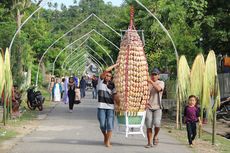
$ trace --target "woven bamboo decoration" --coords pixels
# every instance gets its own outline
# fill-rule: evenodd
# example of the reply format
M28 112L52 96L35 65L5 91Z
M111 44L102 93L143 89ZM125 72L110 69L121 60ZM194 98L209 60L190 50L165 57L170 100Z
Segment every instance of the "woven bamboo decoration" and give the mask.
M120 51L118 57L117 62L120 66L115 69L115 75L114 80L118 97L119 95L120 104L118 108L116 108L116 112L121 112L119 113L128 112L135 115L138 112L144 111L147 101L149 98L149 92L147 78L148 80L148 66L144 50L143 44L135 28L133 30L133 20L134 12L132 7L131 10L130 25L124 36L120 45Z

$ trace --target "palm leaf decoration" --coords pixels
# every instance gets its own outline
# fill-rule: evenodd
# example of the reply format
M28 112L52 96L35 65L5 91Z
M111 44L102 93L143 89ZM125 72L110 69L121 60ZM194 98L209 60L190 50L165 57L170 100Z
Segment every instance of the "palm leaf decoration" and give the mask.
M188 65L187 61L184 55L182 55L179 60L178 69L178 95L180 99L180 103L186 101L189 95L190 91L190 69Z
M10 66L10 54L8 49L7 47L5 54L5 62L4 60L5 66L4 65L5 69L5 91L4 89L5 96L4 94L5 100L4 100L6 105L7 102L9 102L8 105L9 106L8 109L7 114L11 113L12 103L11 96L12 98L12 90L13 84L11 71Z
M0 52L0 94L1 96L4 87L5 81L5 77L4 64L2 55Z
M192 66L191 73L191 94L192 94L198 97L200 101L202 99L203 87L204 72L205 68L205 63L204 58L202 54L198 54L200 55L197 55Z
M205 70L204 74L204 78L203 95L203 102L202 104L204 109L205 107L208 112L209 117L212 118L213 116L213 111L216 111L217 106L220 104L220 97L219 84L217 76L217 72L216 57L214 51L210 51L206 60ZM212 102L211 98L215 100Z
M182 107L184 103L185 103L190 92L190 69L188 65L187 61L184 55L182 55L179 60L178 69L178 84L177 93L178 97L177 104L177 124L178 122L178 118L180 121L180 129L182 129Z
M198 54L200 55L197 55L193 63L191 73L191 87L190 91L191 89L191 94L197 96L199 98L199 102L201 105L201 110L203 110L202 103L203 87L204 73L205 67L205 63L204 58L202 54ZM201 135L201 128L199 125L199 138ZM201 111L201 120L203 120L203 111Z

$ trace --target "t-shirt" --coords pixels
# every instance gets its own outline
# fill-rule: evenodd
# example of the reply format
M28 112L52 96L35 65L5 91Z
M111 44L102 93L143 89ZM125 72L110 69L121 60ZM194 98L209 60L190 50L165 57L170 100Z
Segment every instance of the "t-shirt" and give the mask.
M159 92L159 96L158 98L158 93L156 89L151 85L153 84L149 84L149 88L150 94L149 102L151 106L150 110L151 109L161 109L160 103L161 101L164 88L164 82L159 80L158 80L154 83L157 83L162 89L163 90ZM160 97L160 102L159 100Z
M92 84L94 88L96 88L98 83L98 80L96 79L92 79Z
M104 82L103 84L104 80L101 80L99 77L98 82L97 88L98 90L98 108L107 109L114 109L114 102L112 96L115 92L115 88L114 87L112 88L108 88L108 87Z
M199 115L200 117L200 111L198 107L194 107L186 106L184 111L185 121L186 123L193 122L197 122L198 120Z

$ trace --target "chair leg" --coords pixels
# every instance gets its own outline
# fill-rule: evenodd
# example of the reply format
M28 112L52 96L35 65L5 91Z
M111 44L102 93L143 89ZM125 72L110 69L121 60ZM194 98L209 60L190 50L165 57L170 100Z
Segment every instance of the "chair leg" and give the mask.
M126 137L128 137L129 129L129 127L126 127Z
M145 138L145 133L144 135L143 127L141 127L140 130L144 138Z

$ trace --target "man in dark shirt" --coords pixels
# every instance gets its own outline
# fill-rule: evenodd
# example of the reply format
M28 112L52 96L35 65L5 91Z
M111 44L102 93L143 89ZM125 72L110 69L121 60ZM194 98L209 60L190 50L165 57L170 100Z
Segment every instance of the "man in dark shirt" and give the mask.
M80 81L80 90L81 98L84 98L85 96L86 85L86 81L84 77L83 75Z
M97 88L98 80L96 76L94 75L93 75L92 79L93 93L92 91L93 97L93 99L97 99Z

